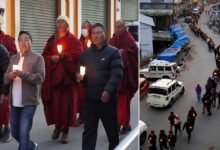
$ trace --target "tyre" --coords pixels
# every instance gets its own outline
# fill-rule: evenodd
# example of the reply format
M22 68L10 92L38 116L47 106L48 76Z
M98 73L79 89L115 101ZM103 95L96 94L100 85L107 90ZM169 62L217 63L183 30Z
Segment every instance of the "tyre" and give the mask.
M145 130L142 134L141 132L140 139L140 146L144 145L145 142L147 137L147 132Z
M162 78L166 79L170 79L170 77L168 76L163 76Z
M171 107L174 103L175 102L173 97L170 101L170 102L168 106L169 107Z
M180 95L183 95L185 91L185 88L183 87L180 93Z

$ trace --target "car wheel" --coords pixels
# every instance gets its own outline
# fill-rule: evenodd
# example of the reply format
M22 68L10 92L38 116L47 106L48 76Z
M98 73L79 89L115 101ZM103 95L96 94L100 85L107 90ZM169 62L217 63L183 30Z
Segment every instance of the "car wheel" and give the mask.
M170 101L170 102L168 106L169 107L170 107L174 104L174 100L173 97Z
M144 78L146 77L142 74L140 74L141 79L142 78Z
M183 87L180 94L183 95L185 91L185 88Z
M166 79L170 79L170 77L168 76L163 76L162 78Z
M140 139L140 146L144 145L145 142L147 137L147 132L145 130L142 134L141 132Z

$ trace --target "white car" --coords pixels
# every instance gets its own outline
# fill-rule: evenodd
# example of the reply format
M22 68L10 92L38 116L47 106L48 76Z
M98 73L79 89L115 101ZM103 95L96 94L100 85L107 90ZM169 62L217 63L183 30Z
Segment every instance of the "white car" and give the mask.
M168 79L160 79L150 85L147 98L147 104L149 104L151 106L158 107L162 107L171 106L179 96L184 94L185 90L183 83L180 81Z
M140 71L140 77L144 77L149 79L153 79L157 78L155 79L165 78L172 79L176 78L178 73L179 73L179 69L176 63L174 62L170 62L162 60L155 60L151 62L148 67L141 70Z

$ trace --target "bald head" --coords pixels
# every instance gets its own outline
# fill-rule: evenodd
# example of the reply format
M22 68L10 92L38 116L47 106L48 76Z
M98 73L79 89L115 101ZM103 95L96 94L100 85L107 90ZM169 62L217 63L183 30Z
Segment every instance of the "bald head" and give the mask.
M116 30L115 34L118 35L122 34L125 30L126 32L126 27L125 23L121 20L117 20L119 21L116 21L115 26L115 32Z

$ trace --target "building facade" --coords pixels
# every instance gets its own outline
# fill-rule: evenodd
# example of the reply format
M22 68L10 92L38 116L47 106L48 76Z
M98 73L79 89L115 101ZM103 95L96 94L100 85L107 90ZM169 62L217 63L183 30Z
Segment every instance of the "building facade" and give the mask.
M0 0L0 8L5 8L4 18L5 22L3 26L3 31L12 36L17 37L20 30L27 30L32 34L34 43L33 44L33 50L34 50L40 53L42 52L47 40L55 31L55 21L58 16L62 14L68 16L70 20L70 31L79 38L81 33L81 26L82 22L88 20L92 23L102 23L105 27L108 37L112 36L114 32L114 27L115 21L119 19L123 19L126 21L138 21L138 0ZM128 14L126 11L127 8L131 8Z

